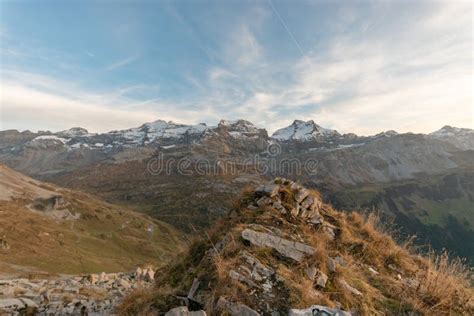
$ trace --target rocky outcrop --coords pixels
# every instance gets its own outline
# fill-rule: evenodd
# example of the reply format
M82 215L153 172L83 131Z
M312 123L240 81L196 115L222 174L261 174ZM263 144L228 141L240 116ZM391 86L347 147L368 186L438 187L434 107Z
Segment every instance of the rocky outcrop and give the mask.
M36 198L31 204L27 206L30 210L50 217L57 220L76 220L80 218L80 214L71 212L68 208L70 205L64 198L62 195L50 195L52 196L41 198Z
M23 315L26 311L35 315L109 315L114 313L115 307L128 292L137 289L152 286L151 280L133 273L100 273L73 277L54 279L22 279L0 280L0 315L3 311L9 315ZM151 268L141 270L148 272ZM203 314L188 314L197 316Z
M227 277L226 286L236 283L236 287L245 289L249 297L243 301L231 296L223 295L215 302L206 301L206 296L214 290L196 286L200 279L195 279L191 288L196 290L199 294L191 300L187 297L178 297L185 302L188 309L184 307L175 308L169 311L169 315L187 315L187 310L196 310L196 307L213 305L217 315L269 315L284 312L283 306L287 303L284 297L288 296L287 276L278 271L278 266L283 262L289 266L298 266L307 261L311 262L316 254L316 248L309 244L304 237L298 234L296 229L297 225L303 225L315 230L320 230L328 239L335 238L338 228L329 222L330 217L318 195L308 190L295 182L280 178L257 187L239 211L251 214L260 214L269 218L281 218L287 225L279 226L273 221L246 222L239 225L238 232L244 248L233 254L229 264L219 268ZM316 292L325 289L328 282L335 282L333 275L329 276L321 269L320 265L314 264L301 271L306 275L312 285L308 291ZM225 249L235 242L235 237L227 235L222 238L208 251L203 261L220 261ZM322 306L314 306L304 311L293 310L294 315L308 315L304 312L318 311L328 313L334 311L333 315L349 315L335 313L340 310ZM271 253L274 259L264 261L259 258L261 253ZM333 259L328 256L327 260L334 261L334 265L342 263L343 259ZM232 214L237 219L240 214ZM213 265L207 262L204 266ZM205 274L204 279L211 277Z

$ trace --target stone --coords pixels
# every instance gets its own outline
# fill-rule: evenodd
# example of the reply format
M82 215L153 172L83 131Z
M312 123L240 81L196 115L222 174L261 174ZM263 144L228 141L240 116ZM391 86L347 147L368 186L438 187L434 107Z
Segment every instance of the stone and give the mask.
M281 201L274 201L272 205L278 212L282 214L286 214L287 213L286 209L281 203Z
M323 224L323 219L321 215L318 214L314 216L310 219L310 223L317 225Z
M318 305L314 305L306 309L290 309L288 312L288 316L351 316L350 312L343 311L339 309Z
M336 235L335 231L333 227L327 225L327 222L326 225L323 226L323 230L330 239L333 240L335 239Z
M136 279L140 279L142 276L143 270L139 267L137 267L135 274Z
M328 256L327 262L327 266L328 270L332 273L336 272L337 267L337 263L336 262L333 258L329 257Z
M246 251L241 251L240 256L250 265L251 269L250 277L258 281L260 281L263 277L268 278L274 275L275 271L272 269L264 265L256 258Z
M9 298L5 299L0 299L0 309L5 309L20 308L24 308L25 306L25 305L20 299L14 298Z
M301 188L296 192L295 197L296 202L301 203L310 193L307 189L303 188Z
M99 278L100 277L96 274L90 274L88 277L89 282L92 284L96 284L98 282Z
M314 201L314 198L312 196L308 196L302 201L301 205L304 209L308 209L309 208L313 205Z
M363 294L358 290L350 285L344 280L340 280L339 282L343 288L344 287L347 290L353 294L357 296L363 296Z
M253 205L248 205L247 208L252 211L254 211L258 210L258 207Z
M326 285L328 278L328 276L321 271L316 268L317 267L312 266L306 269L306 273L309 279L315 281L315 285L319 287L324 288Z
M188 293L187 297L191 299L193 299L199 287L200 283L199 279L198 278L194 278L193 283Z
M308 245L298 242L285 239L271 234L258 232L250 229L244 229L241 234L243 239L247 240L251 243L257 246L265 247L269 247L274 249L283 256L293 259L297 261L301 261L306 254L315 254L315 249Z
M27 298L23 298L23 297L19 299L24 303L24 305L27 307L33 307L37 308L38 306L39 305L32 300Z
M380 273L373 268L369 266L368 268L369 272L370 272L375 275L377 275Z
M148 268L145 273L144 278L144 280L148 282L152 282L154 279L155 272L154 271L152 268Z
M279 185L276 184L272 182L259 186L256 190L256 192L261 193L268 196L273 197L277 195L279 190Z
M221 310L229 312L231 316L260 316L260 314L246 305L240 303L236 303L229 301L223 297L220 297L217 303L216 307Z
M328 276L324 273L322 271L318 271L316 278L316 285L319 287L324 288L326 285L328 278Z
M306 273L308 277L310 280L314 280L316 275L318 271L318 269L313 266L310 267L306 269Z
M244 283L253 288L259 288L259 286L254 282L250 279L239 273L233 270L230 270L229 272L229 276L233 279L242 283Z
M127 281L124 279L118 279L116 282L118 286L122 287L126 289L129 289L131 286L131 284Z
M267 196L263 196L256 202L259 207L262 208L271 205L273 202L273 200Z
M201 310L199 311L189 311L187 306L182 306L181 307L177 307L170 310L166 313L165 312L165 316L206 316L206 312Z
M108 277L106 273L104 272L102 272L99 277L99 281L107 281L108 279Z

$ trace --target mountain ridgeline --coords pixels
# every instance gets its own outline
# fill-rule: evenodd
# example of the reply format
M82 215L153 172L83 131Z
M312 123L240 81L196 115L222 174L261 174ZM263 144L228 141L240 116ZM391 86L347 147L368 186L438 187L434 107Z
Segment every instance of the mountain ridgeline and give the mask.
M417 235L417 243L431 245L439 250L444 248L473 262L474 252L465 244L474 244L474 130L447 126L430 134L398 133L390 130L371 136L359 136L352 133L344 134L319 126L313 121L296 120L290 126L277 130L271 136L264 130L245 120L229 121L223 120L216 126L181 124L159 120L139 127L105 133L90 133L81 127L59 132L36 132L9 130L0 132L0 162L37 179L49 181L59 185L92 193L110 202L122 204L137 209L187 232L208 227L214 220L222 217L232 208L235 196L247 185L255 185L278 176L300 181L307 187L319 189L325 201L330 201L342 209L380 212L383 219L393 221L402 235ZM218 166L223 161L247 168L209 168L204 172L196 172L198 166L203 160L211 166ZM159 155L163 165L173 166L160 173L150 172L150 162ZM255 157L275 163L279 168L260 168ZM186 159L190 170L183 172L170 162ZM313 161L311 172L300 169L308 161ZM282 161L289 161L293 164L278 165Z

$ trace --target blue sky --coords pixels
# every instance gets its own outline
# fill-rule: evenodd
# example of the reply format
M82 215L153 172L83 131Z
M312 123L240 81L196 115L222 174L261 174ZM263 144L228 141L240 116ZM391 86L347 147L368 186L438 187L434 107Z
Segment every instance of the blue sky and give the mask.
M0 96L1 108L0 129L60 130L79 125L95 132L138 126L145 122L163 119L178 122L216 124L221 118L230 119L244 118L272 131L289 124L295 119L314 120L321 125L344 132L371 134L384 130L430 132L446 124L473 128L473 102L472 3L468 1L435 2L429 1L281 1L277 0L243 1L46 1L0 1Z

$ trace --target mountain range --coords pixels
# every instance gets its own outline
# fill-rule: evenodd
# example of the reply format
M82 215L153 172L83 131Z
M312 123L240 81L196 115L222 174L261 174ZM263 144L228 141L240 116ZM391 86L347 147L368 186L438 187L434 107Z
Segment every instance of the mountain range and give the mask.
M131 207L168 223L188 233L212 225L214 220L227 214L234 202L232 197L250 184L258 184L276 176L280 176L299 181L311 188L320 189L324 199L344 210L378 211L386 221L393 222L402 237L416 234L418 243L431 245L439 250L445 248L457 255L474 260L474 246L474 130L447 126L429 134L400 133L387 131L371 136L361 136L351 133L342 134L334 130L324 128L312 121L295 120L290 126L276 130L272 135L246 120L221 120L217 126L179 124L160 120L138 127L104 133L90 133L85 129L77 127L62 132L37 132L9 130L0 132L0 162L31 177L97 195L111 202ZM166 172L156 173L150 172L150 162L159 157L163 165L171 166ZM309 161L313 163L311 172L303 172L297 169ZM186 160L188 172L179 169L175 162ZM210 167L204 172L196 172L203 161ZM228 163L234 164L234 168L221 168ZM274 162L279 168L270 168ZM265 169L260 165L263 160Z

